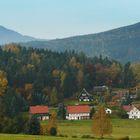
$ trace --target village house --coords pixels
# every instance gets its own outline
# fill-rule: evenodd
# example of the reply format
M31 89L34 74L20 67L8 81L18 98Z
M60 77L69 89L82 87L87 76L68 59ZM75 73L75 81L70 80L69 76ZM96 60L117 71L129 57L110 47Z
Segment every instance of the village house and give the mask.
M92 95L87 92L85 88L84 88L80 94L78 98L80 102L81 101L85 101L86 102L93 101L93 99Z
M133 105L124 105L123 108L123 110L127 112L129 120L130 119L140 119L140 107L137 107Z
M85 120L90 118L90 109L91 111L90 106L86 105L78 105L76 106L67 106L66 113L66 119L69 120Z
M113 107L114 106L118 106L122 104L124 102L126 102L129 97L129 90L123 89L122 90L112 91L112 96L113 94L111 101L109 102L108 103L109 106Z
M119 106L119 103L117 101L113 101L106 103L109 104L107 105L111 107L115 107Z
M112 110L108 108L105 109L106 114L112 114Z
M107 86L103 85L104 86L95 86L93 89L93 91L97 93L98 94L99 94L109 91L109 88Z
M118 96L119 101L122 100L126 100L129 96L129 90L125 89L120 89L122 90L113 91L113 95L114 93L117 98Z
M36 117L40 120L48 120L49 118L49 111L48 106L44 106L40 105L42 106L38 105L36 106L30 106L30 107L29 111L31 115L33 115L38 116Z
M139 85L135 87L130 89L130 98L132 99L136 99L138 95L138 93L140 90L140 85Z

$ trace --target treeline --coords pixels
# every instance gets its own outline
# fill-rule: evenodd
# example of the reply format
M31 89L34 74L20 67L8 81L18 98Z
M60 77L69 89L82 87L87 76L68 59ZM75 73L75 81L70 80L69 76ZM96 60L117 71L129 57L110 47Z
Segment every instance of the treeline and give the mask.
M123 65L116 61L105 58L100 57L88 58L82 53L77 55L75 52L66 52L62 53L52 52L47 50L41 49L26 48L15 44L10 44L0 48L0 70L5 72L8 82L8 87L10 91L9 96L13 96L11 92L17 92L16 96L14 100L21 97L30 105L43 104L47 103L52 105L62 101L64 99L77 97L77 96L84 87L90 92L92 92L94 86L101 85L106 85L110 87L131 87L135 86L137 82L136 77L131 67L130 63Z

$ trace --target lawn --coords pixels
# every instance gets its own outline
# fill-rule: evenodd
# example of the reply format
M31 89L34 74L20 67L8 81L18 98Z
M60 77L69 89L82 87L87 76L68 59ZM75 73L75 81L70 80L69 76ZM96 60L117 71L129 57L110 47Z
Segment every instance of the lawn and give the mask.
M73 140L75 139L71 137L67 138L57 137L41 136L37 136L25 135L17 135L13 134L15 135L11 134L6 135L8 134L0 134L0 140ZM76 140L82 140L80 138L76 138Z
M83 135L89 135L94 136L94 134L92 132L92 122L93 124L92 120L87 120L83 121L61 121L59 122L59 126L58 133L61 134L67 135L70 136L75 136L75 135L79 137L81 137ZM136 120L122 119L113 119L112 121L113 127L113 131L112 136L116 138L120 137L129 136L131 137L129 138L140 138L140 120Z
M126 136L129 136L131 138L140 139L140 120L136 120L122 119L113 119L112 122L113 126L113 130L112 137L114 138L118 138ZM84 121L59 121L58 126L59 126L58 133L58 134L67 135L69 137L75 136L80 137L83 135L87 135L94 136L91 129L92 127L92 120L88 120ZM79 102L75 100L70 100L68 104L75 104ZM45 120L43 123L47 123ZM107 139L109 138L108 136Z
M64 103L66 105L75 105L79 104L77 105L83 104L81 105L85 104L88 105L86 104L90 104L94 102L85 102L83 101L79 102L78 99L76 100L65 100Z
M120 120L116 119L114 120L113 121L113 137L130 136L128 137L133 138L139 138L140 140L140 120L131 120L125 119L127 120Z
M38 136L20 135L13 135L1 134L0 136L0 140L75 140L73 139L80 140L88 140L84 138L81 138L81 136L86 135L94 136L94 135L91 130L92 122L92 120L87 120L85 121L59 121L58 126L58 135L63 134L61 135L66 135L69 137L54 137L42 136ZM132 139L130 140L140 140L140 120L131 120L125 119L127 120L118 119L114 119L112 120L113 128L113 132L112 137L107 136L106 139L106 140L111 139L116 140L121 137L128 136ZM79 138L72 138L72 136L76 136ZM46 123L48 122L44 122L42 123Z

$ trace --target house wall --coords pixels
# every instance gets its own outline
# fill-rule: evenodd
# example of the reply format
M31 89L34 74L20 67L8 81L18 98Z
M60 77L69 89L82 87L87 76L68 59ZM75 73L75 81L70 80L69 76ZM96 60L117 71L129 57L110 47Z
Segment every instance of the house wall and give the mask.
M112 114L112 110L111 109L107 109L105 110L107 114Z
M89 103L90 99L79 99L79 101L88 101Z
M129 119L140 119L140 110L136 109L138 108L133 108L129 113L128 111Z
M90 113L76 113L78 114L74 113L76 114L67 114L66 119L69 120L85 120L90 118L89 115L90 117Z
M49 118L49 114L35 114L38 119L41 120L48 120Z
M42 116L42 120L48 120L49 118L49 116Z

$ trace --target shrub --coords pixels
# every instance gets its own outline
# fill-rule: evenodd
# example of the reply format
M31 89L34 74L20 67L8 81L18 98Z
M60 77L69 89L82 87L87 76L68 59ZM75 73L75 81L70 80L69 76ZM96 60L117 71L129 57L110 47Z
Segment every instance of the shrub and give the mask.
M129 140L129 136L124 137L117 140Z
M39 135L40 133L40 123L38 119L34 116L32 116L30 120L28 122L26 126L25 134L26 133L27 134L35 135Z
M57 134L57 129L53 127L50 129L50 135L52 136L56 136Z
M69 137L67 135L59 134L58 137Z
M57 135L60 137L66 137L62 134Z
M77 136L72 136L72 138L77 138Z
M80 138L91 138L91 136L89 135L84 135Z

